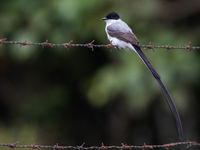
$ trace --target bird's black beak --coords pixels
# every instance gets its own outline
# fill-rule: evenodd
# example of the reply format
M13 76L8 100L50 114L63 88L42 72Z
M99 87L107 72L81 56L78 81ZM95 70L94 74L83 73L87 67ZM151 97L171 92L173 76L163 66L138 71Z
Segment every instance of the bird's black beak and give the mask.
M103 18L100 19L102 20L107 20L107 18L105 17Z

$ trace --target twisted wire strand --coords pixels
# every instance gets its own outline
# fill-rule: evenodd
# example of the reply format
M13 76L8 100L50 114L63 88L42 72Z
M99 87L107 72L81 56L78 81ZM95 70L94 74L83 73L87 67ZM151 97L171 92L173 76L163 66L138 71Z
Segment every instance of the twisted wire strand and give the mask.
M165 144L159 145L148 145L144 143L144 145L129 145L121 143L121 145L119 146L113 145L109 146L105 146L102 142L102 145L100 146L91 146L85 147L84 144L86 143L84 143L80 146L61 146L57 144L55 145L37 145L33 144L29 145L20 145L18 144L19 142L12 144L10 144L0 143L0 147L8 147L14 149L40 149L50 149L57 150L55 149L62 150L66 150L70 149L77 150L106 150L111 149L124 150L141 149L159 149L163 148L167 149L169 148L181 146L185 146L186 149L188 149L195 146L198 147L200 147L200 143L193 141L189 141L187 142L178 142Z
M94 44L94 40L88 43L84 43L80 44L81 43L76 43L74 44L72 40L68 42L64 43L51 43L47 40L44 42L38 43L40 42L36 42L18 41L8 41L7 38L2 38L4 39L0 39L0 45L13 45L30 46L40 46L44 48L45 47L49 47L53 48L54 47L62 47L66 48L73 47L87 47L92 49L92 52L96 46L98 48L102 47L109 48L114 47L110 44ZM154 45L150 43L147 45L140 45L141 48L148 49L165 49L169 50L176 49L181 49L190 51L193 50L200 50L200 46L192 46L191 43L184 45L186 46L181 46L163 45Z

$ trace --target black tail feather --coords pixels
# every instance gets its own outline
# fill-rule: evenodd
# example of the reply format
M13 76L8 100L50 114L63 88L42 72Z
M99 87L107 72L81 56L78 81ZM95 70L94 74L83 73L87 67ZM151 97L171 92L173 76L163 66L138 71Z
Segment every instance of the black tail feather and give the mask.
M167 89L163 83L159 75L148 60L147 58L142 51L139 46L134 45L132 46L136 49L135 50L142 60L153 75L158 82L163 91L164 94L167 99L167 101L173 114L175 118L178 132L179 138L179 140L183 141L183 132L181 120L179 114L173 101Z

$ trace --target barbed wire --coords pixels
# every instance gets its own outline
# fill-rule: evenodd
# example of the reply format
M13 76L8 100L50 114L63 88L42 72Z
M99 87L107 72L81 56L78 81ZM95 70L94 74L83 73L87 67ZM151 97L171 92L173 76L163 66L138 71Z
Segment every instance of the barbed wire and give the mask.
M35 42L19 41L8 41L7 38L2 38L4 39L0 39L0 45L13 45L30 46L40 46L44 48L45 47L52 47L50 48L57 47L62 47L66 48L73 47L87 47L91 49L92 49L93 52L95 47L100 47L111 48L114 47L110 44L94 44L95 41L94 40L88 43L82 44L74 44L72 40L66 43L57 44L55 43L51 43L47 40L44 42L39 43ZM192 47L191 42L184 46L180 46L164 45L154 45L150 43L147 45L140 45L141 48L148 49L153 49L157 48L159 49L161 48L169 50L176 49L182 49L190 51L193 50L200 50L200 46L193 46Z
M171 143L160 145L148 145L144 143L144 145L136 146L138 145L129 145L121 143L121 145L119 146L111 145L113 146L107 146L102 143L101 146L94 146L84 147L85 143L79 146L61 146L57 144L55 145L34 145L36 144L28 145L19 145L19 142L17 142L13 144L8 144L0 143L0 147L8 147L14 149L24 148L25 149L39 149L37 150L45 149L62 150L66 150L70 149L77 150L107 150L111 149L124 150L141 149L143 150L152 149L164 149L169 150L169 148L181 146L185 146L186 149L188 149L195 146L198 147L200 147L200 143L193 141L190 141L186 142L179 142Z

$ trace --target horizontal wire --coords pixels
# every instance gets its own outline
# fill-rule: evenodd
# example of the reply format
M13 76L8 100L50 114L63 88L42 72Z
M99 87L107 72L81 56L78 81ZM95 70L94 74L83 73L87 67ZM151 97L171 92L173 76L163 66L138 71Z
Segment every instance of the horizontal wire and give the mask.
M102 47L109 48L116 47L109 44L94 44L94 40L88 43L78 44L74 44L72 40L66 43L57 44L55 43L51 43L47 40L44 42L39 43L37 42L18 41L8 41L7 38L2 38L4 39L0 39L0 45L13 45L30 46L40 46L44 48L45 47L52 47L50 48L57 47L62 47L66 48L73 47L87 47L92 49L93 52L94 48L94 47L98 47L98 48ZM153 45L150 43L147 45L140 45L141 48L148 49L165 49L169 50L174 49L182 49L190 51L193 50L200 50L200 46L191 46L191 43L184 45L186 46L181 46L163 45Z
M102 142L102 145L100 146L93 146L85 147L84 144L86 143L84 143L80 146L61 146L57 144L55 145L34 145L36 144L28 145L20 145L18 144L19 142L12 144L8 144L0 143L0 147L8 147L13 149L17 148L32 149L51 149L55 150L57 149L62 150L66 149L81 150L102 150L115 149L120 150L143 149L156 149L163 148L167 149L172 147L185 146L186 149L193 147L193 146L200 147L200 143L193 141L189 141L187 142L179 142L171 143L160 145L148 145L144 143L144 145L136 146L138 145L131 145L123 144L123 143L119 146L111 145L113 146L105 146Z

